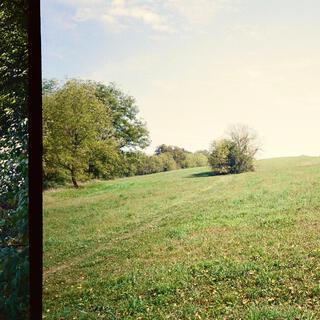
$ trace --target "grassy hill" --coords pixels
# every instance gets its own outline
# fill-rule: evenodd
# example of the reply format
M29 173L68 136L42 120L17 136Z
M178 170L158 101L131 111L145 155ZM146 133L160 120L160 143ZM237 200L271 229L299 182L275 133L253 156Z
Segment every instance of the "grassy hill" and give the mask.
M258 161L256 172L236 175L212 176L208 168L194 168L104 182L95 182L85 185L79 191L68 188L47 191L44 195L44 319L253 319L320 319L320 158L298 157L264 160Z

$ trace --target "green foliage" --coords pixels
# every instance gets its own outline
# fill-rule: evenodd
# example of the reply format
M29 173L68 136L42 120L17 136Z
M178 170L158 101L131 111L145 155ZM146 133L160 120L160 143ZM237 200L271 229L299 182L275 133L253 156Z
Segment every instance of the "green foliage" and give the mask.
M168 156L163 157L165 162L169 164L165 167L175 167L175 169L180 168L184 168L185 161L186 159L186 155L191 152L189 152L182 148L175 146L170 146L163 144L159 146L155 149L155 154L159 156L160 155L165 154ZM174 159L175 165L171 164L168 163L173 161L169 160L167 160L170 158ZM166 169L165 171L169 170L173 170L171 169Z
M108 154L116 149L116 143L113 138L113 131L110 113L106 112L104 105L94 96L92 85L74 80L70 80L60 89L49 95L45 95L43 100L44 160L44 168L55 168L63 172L68 172L75 187L78 186L77 180L85 177L89 168L89 162L98 168L103 157L108 157ZM101 174L107 174L104 170Z
M153 155L148 158L149 160L148 165L150 169L149 168L149 173L157 173L163 171L163 163L161 157L160 157Z
M96 144L95 148L92 147L89 162L88 175L90 178L107 179L111 179L122 176L124 156L119 150L115 140L111 138L109 141L103 141L99 144Z
M209 162L211 166L214 173L215 174L226 174L231 172L231 161L232 151L234 147L234 144L230 141L226 139L221 139L223 140L218 140L213 142L212 147L212 151L209 158Z
M27 147L27 123L26 119L18 123L13 123L8 127L7 132L0 140L0 170L1 174L0 193L0 301L5 302L0 307L0 313L11 319L27 319L27 314L29 306L29 281L28 226L28 170Z
M162 171L168 171L177 169L186 168L205 166L208 164L208 158L205 151L200 151L192 153L182 148L175 146L170 146L163 144L158 146L155 151L155 155L161 160L162 166Z
M47 94L51 94L53 93L59 89L59 81L55 79L43 79L42 82L42 92L45 96Z
M146 125L142 120L138 118L138 108L136 105L135 99L119 90L114 84L106 85L96 82L91 82L94 87L96 97L102 102L107 110L111 110L112 122L114 130L114 136L122 150L131 151L145 148L150 144L149 135Z
M0 136L6 133L9 123L15 122L26 117L27 109L27 105L26 101L28 92L27 83L27 68L28 64L27 43L27 2L20 0L3 0L0 4L0 46L1 50L0 55L0 86L1 90L0 99Z
M207 166L208 164L208 157L202 153L198 152L194 153L190 153L186 154L186 158L183 164L184 169L185 168L200 167Z
M231 127L228 133L230 139L234 145L230 156L231 166L231 173L239 173L249 171L254 171L254 166L253 162L255 156L260 149L260 147L258 144L257 134L251 129L247 126L239 124Z
M210 152L207 150L199 150L195 152L195 153L204 155L208 159L210 155Z
M5 319L28 319L29 307L29 263L28 240L28 193L27 120L27 96L28 84L27 73L28 65L27 42L27 13L28 9L26 1L5 0L0 3L0 90L0 315Z
M2 209L0 209L0 218L2 221L0 228L1 237L0 238L0 282L1 286L0 293L0 301L5 302L0 307L0 312L5 315L9 319L28 319L29 277L29 261L28 238L28 193L27 164L24 158L16 163L21 171L21 184L15 192L14 190L12 201L9 207L4 206L9 204L9 199L3 203L4 197L2 197Z
M125 153L126 157L122 162L123 164L123 171L125 176L150 174L165 171L178 170L176 169L206 166L208 163L208 158L203 154L198 152L194 153L188 152L181 148L162 145L156 149L155 155L150 156L140 151L139 152Z
M126 153L126 158L122 163L127 163L126 176L135 175L142 175L156 173L164 171L168 171L175 170L183 168L187 168L205 166L208 164L208 158L203 154L198 152L194 153L183 151L182 153L183 148L173 147L176 149L169 149L169 151L158 152L154 155L150 156L142 152Z
M212 143L212 150L209 158L209 162L212 168L214 174L219 174L240 173L250 171L254 171L254 157L259 149L256 140L256 135L247 126L239 125L230 129L228 138L216 140Z
M114 84L106 85L93 81L71 80L60 86L58 81L53 79L49 80L44 79L43 84L43 96L44 172L44 186L47 188L62 184L70 178L76 188L78 184L77 181L93 178L104 179L111 179L118 177L141 175L190 167L207 165L207 151L200 151L193 154L180 147L162 144L156 150L153 156L147 155L141 151L150 143L147 129L145 124L138 116L138 110L134 98L120 91Z
M91 178L110 179L117 177L135 175L138 171L138 157L139 149L143 148L149 144L148 132L143 122L138 117L138 110L132 97L123 93L112 84L108 86L92 81L71 80L60 87L56 80L44 80L43 85L44 126L44 187L50 187L65 181L68 173L76 187L78 179L84 180Z
M178 165L173 157L173 155L168 152L164 152L159 155L158 156L161 162L161 163L163 170L161 171L168 171L175 170L179 168L179 165Z

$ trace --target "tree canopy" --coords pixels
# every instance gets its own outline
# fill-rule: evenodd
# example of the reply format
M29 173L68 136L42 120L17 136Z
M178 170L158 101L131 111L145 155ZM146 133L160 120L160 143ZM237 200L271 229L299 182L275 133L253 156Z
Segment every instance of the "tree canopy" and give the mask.
M185 166L186 157L190 152L182 148L175 146L167 145L163 144L159 146L158 146L155 151L155 154L159 156L162 155L167 155L172 158L175 162L176 164L176 168L184 168Z
M64 180L68 174L76 188L78 184L78 179L97 178L111 178L128 174L132 171L133 159L138 158L129 155L146 147L149 143L149 136L145 124L138 116L138 109L133 98L123 93L113 84L108 86L94 81L83 81L74 79L68 81L61 87L56 80L45 80L43 84L43 103L44 115L43 119L44 151L44 171L46 180Z
M29 319L29 262L28 239L28 168L27 145L28 140L27 127L28 60L27 37L27 17L28 7L26 1L10 0L5 0L0 2L0 45L1 49L0 58L0 147L0 271L0 314L6 319Z
M26 118L27 112L27 105L26 101L28 93L27 71L28 63L27 36L27 1L11 0L5 0L0 2L0 46L1 50L0 57L0 86L1 90L0 101L0 136L6 133L8 128L8 124L13 122L17 123L22 119Z
M56 168L69 173L74 186L78 187L77 179L87 171L89 163L93 155L97 153L100 155L107 154L116 144L113 134L114 130L110 113L94 94L94 89L91 84L81 82L74 80L70 80L61 89L49 95L45 95L43 100L44 162L46 167Z
M106 109L111 110L112 120L114 131L114 135L118 142L121 150L131 150L142 149L146 147L150 144L149 133L143 120L138 117L138 113L139 111L134 98L124 93L113 84L107 85L97 82L93 82L95 89L95 94L100 101L105 105Z

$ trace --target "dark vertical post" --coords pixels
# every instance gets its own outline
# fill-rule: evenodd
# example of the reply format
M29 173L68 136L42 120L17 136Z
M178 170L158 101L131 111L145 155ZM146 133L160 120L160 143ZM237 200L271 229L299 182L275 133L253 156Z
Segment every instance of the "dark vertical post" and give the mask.
M30 319L41 319L42 307L42 97L41 92L42 88L41 79L41 57L40 0L29 0L29 37L28 41L29 47L29 99L28 103L29 109L29 205L29 226L30 260Z

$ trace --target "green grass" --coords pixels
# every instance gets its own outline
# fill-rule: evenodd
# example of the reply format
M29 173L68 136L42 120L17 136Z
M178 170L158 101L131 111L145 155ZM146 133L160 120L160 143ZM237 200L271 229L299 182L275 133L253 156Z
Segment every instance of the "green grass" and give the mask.
M278 319L320 319L320 158L299 157L258 161L256 172L235 175L211 176L208 168L194 168L104 182L92 182L77 190L66 188L47 191L44 196L44 319L51 319Z

